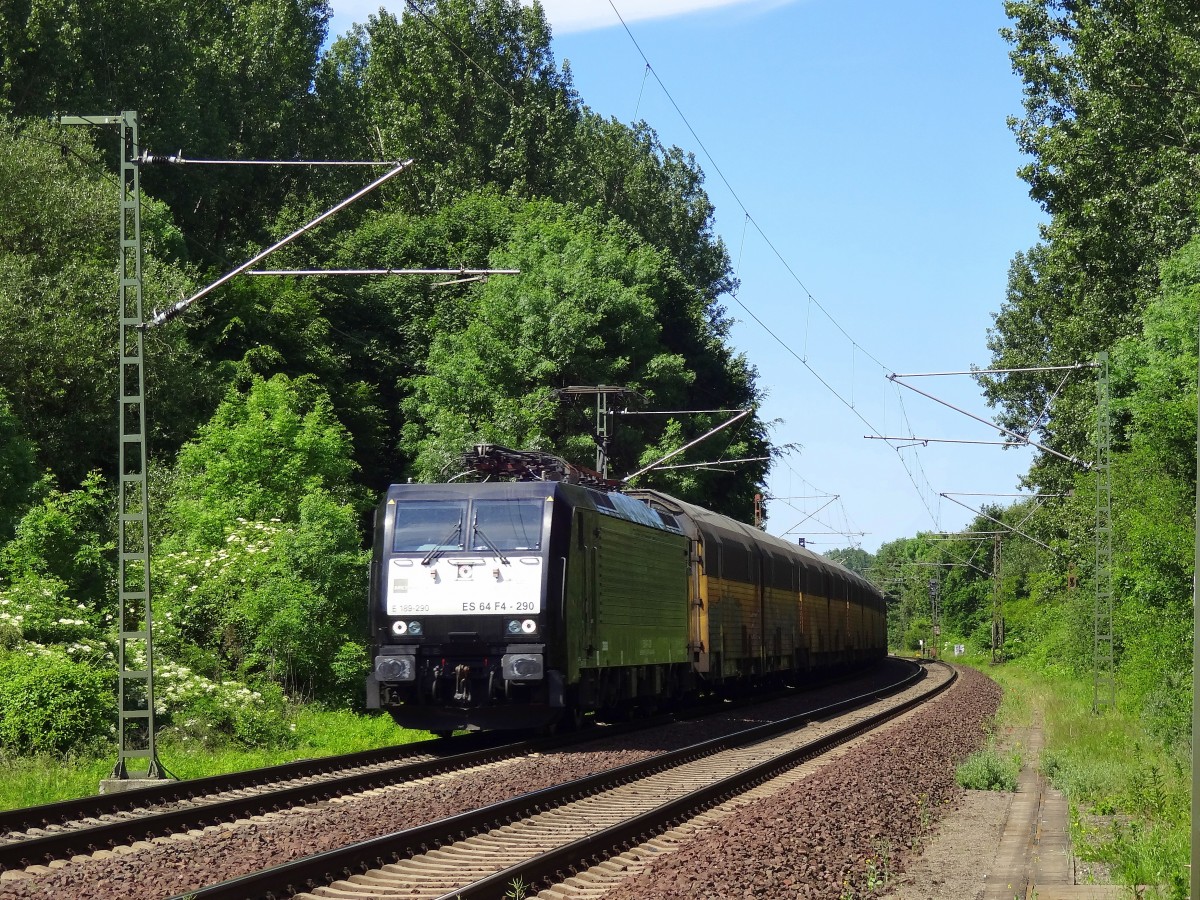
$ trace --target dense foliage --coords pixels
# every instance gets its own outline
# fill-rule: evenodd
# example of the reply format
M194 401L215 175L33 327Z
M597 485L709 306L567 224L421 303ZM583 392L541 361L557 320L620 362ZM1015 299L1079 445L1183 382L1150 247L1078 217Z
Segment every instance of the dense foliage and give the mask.
M160 726L182 741L287 742L282 715L288 700L354 705L365 669L366 527L373 496L389 482L455 476L462 451L485 440L550 451L587 466L595 457L593 401L557 391L578 384L623 384L644 410L753 407L759 398L755 370L730 348L722 298L734 287L728 254L712 230L713 209L694 158L660 142L652 127L602 119L577 97L568 67L556 65L543 10L511 0L417 0L400 16L383 11L329 42L326 0L240 0L223 4L0 2L0 367L0 670L41 673L0 681L0 749L58 752L108 739L115 640L116 313L117 163L114 131L52 125L57 114L139 112L141 150L191 159L414 159L402 176L278 252L277 267L518 268L522 274L474 281L429 277L236 279L145 338ZM188 296L276 237L294 230L369 180L371 170L146 165L142 169L146 312ZM619 419L610 454L613 473L630 473L710 429L722 419L702 415ZM688 468L638 479L748 519L767 467L757 462L727 473ZM768 457L765 425L753 415L699 450L700 456ZM43 728L34 706L61 720L61 728Z
M1168 746L1186 747L1190 736L1194 551L1197 455L1197 318L1200 314L1200 112L1200 16L1190 5L1154 0L1010 0L1007 5L1012 64L1025 89L1025 115L1009 123L1029 161L1020 173L1048 217L1038 245L1014 256L1006 295L989 333L992 369L1091 364L1108 353L1111 439L1113 645L1119 700ZM941 651L961 640L989 652L996 638L1002 658L1022 657L1045 669L1091 679L1096 659L1097 547L1106 544L1108 520L1096 495L1105 485L1097 454L1100 369L982 375L980 381L1004 424L1078 461L1042 453L1026 480L1044 496L1007 509L987 509L958 540L942 542L923 535L882 546L870 570L893 594L893 639L910 648L931 637L930 572L940 580ZM970 532L1019 531L979 538ZM1002 631L993 635L993 617L1003 621Z

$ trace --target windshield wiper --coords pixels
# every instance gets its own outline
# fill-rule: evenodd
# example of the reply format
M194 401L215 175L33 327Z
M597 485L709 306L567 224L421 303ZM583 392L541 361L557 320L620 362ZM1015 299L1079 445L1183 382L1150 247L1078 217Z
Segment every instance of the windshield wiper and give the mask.
M447 549L446 545L456 536L460 533L462 524L461 517L452 530L447 534L443 540L436 545L429 552L421 561L422 566L428 565L438 556Z
M489 539L476 522L473 525L473 531L481 538L488 548L497 554L502 564L509 565L510 563L503 553L494 542Z

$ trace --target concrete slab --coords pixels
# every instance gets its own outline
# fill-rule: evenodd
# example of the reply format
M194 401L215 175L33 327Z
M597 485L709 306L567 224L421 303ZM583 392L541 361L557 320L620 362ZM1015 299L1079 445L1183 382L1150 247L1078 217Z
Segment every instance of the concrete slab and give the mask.
M158 786L178 779L168 778L108 778L100 781L99 788L99 794L110 794Z

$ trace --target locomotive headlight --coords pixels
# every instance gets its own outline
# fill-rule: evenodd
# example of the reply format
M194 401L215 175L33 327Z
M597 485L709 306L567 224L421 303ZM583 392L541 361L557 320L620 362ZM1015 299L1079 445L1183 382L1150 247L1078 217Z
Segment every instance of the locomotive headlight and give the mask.
M394 634L400 636L405 635L408 631L408 625L404 621L398 620L392 623L392 630Z
M374 672L376 680L380 682L411 681L415 680L415 659L410 656L380 656L375 658Z
M521 633L522 629L522 623L518 620L510 620L507 624L507 632L511 635L516 635Z
M537 622L533 619L526 619L521 622L520 627L522 632L526 634L534 634L537 630Z
M409 634L415 636L421 635L423 630L422 625L419 621L414 620L409 622L407 626Z
M537 653L521 653L517 654L507 654L502 657L502 668L505 679L519 681L541 680L544 676L542 655Z

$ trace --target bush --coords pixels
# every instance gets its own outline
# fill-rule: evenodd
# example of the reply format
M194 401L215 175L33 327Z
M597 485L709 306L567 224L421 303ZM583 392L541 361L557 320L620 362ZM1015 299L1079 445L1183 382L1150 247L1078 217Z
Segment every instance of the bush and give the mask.
M72 660L61 651L30 644L0 656L0 746L19 753L86 751L111 737L116 717L115 700L115 673L88 662Z
M233 744L241 747L282 749L296 746L293 730L286 720L286 705L282 691L276 684L254 687L235 681L214 681L177 664L163 663L156 668L155 712L165 740L180 743L195 742L211 748Z
M0 542L10 538L36 482L36 450L34 444L22 433L16 417L13 413L4 390L0 388Z
M101 639L105 629L112 623L113 615L90 608L87 604L76 601L67 584L52 575L25 572L13 577L7 586L0 584L0 630L7 626L12 634L38 644L69 646L68 654L94 655L112 660L111 648Z
M348 636L365 632L365 605L362 600L368 556L360 550L355 512L320 492L303 499L300 523L238 521L230 527L220 547L185 550L157 557L154 572L158 645L172 657L214 678L225 672L247 682L271 679L294 697L311 697L328 703L343 703L359 692L354 682L366 674L365 653L357 654Z
M369 554L362 551L358 503L363 494L351 481L356 469L348 434L336 419L327 395L314 381L277 376L267 381L253 378L245 394L234 389L195 442L181 449L166 509L167 528L152 570L159 644L167 656L218 682L231 677L248 684L275 682L290 696L340 704L357 695L365 663L346 645L366 630L364 597Z
M349 641L342 645L335 655L330 666L331 687L328 693L334 703L362 710L365 703L365 680L371 669L371 661L367 648L361 643Z
M963 788L975 790L1015 791L1021 766L1020 754L1014 753L1003 755L990 747L973 754L956 768L956 780Z
M22 579L40 578L61 584L61 592L70 595L75 603L92 612L111 611L111 598L115 592L114 541L112 514L115 503L112 491L98 472L88 475L77 490L63 492L54 488L53 479L48 477L39 486L41 501L26 511L17 526L13 539L0 547L0 578L16 582Z

